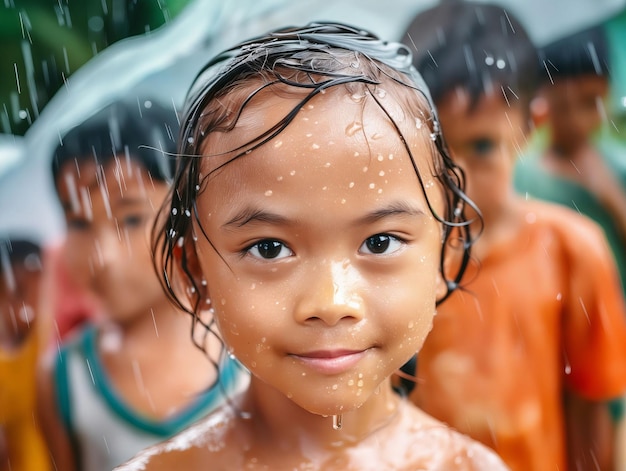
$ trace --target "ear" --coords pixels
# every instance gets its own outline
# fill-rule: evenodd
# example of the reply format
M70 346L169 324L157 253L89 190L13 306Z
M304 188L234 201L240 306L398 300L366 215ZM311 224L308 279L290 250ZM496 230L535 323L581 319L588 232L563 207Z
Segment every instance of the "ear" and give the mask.
M438 271L436 277L436 298L437 300L441 300L447 293L447 284L443 277L443 276L440 271Z
M206 300L209 298L208 287L204 279L193 237L190 235L183 239L181 243L177 243L173 250L176 290L181 299L188 299L191 307L198 306L200 310L205 309Z
M535 128L541 127L543 125L547 122L549 113L549 107L548 102L545 96L541 93L531 100L530 107L530 117L533 124Z

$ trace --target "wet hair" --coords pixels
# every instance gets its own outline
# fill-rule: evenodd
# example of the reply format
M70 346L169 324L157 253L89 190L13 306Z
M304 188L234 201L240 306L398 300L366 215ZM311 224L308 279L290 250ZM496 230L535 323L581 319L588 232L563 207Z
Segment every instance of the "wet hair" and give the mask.
M196 200L206 189L208 175L201 174L202 159L213 157L202 153L207 136L215 132L229 132L234 129L240 117L253 98L266 89L279 89L280 93L301 99L276 125L230 152L235 154L214 171L262 146L280 134L292 121L303 106L313 98L329 89L340 87L373 102L386 115L411 159L418 180L431 212L443 226L443 244L440 270L447 283L447 292L440 302L458 287L468 262L473 239L465 213L466 205L475 206L464 193L464 175L449 156L439 126L435 110L425 83L412 65L409 48L399 43L385 42L369 32L343 24L311 23L306 26L281 29L236 45L213 58L200 72L191 86L182 119L177 170L169 196L162 209L153 233L153 246L155 265L165 289L176 304L190 314L209 331L214 324L203 324L198 314L204 304L200 287L188 267L188 251L194 249L190 241L198 236L192 232L192 221L196 221L202 236L211 242L200 224ZM377 87L384 83L386 91L397 99L406 114L414 117L430 135L435 177L444 189L445 207L443 214L438 214L431 205L410 148L397 123L379 100ZM452 240L460 243L462 259L457 271L448 275L443 262ZM190 305L178 297L176 289L181 283L196 294ZM178 258L183 273L176 269Z
M551 82L555 78L573 78L586 75L609 76L609 62L608 43L605 30L601 25L594 26L559 39L540 48L539 53L542 82Z
M20 266L24 267L27 271L35 273L42 271L41 252L41 248L39 244L30 239L19 237L13 237L5 236L0 238L0 282L4 283L10 288L14 288L15 284L13 273L14 268Z
M116 158L132 159L141 163L153 179L166 182L171 181L176 160L172 157L176 150L176 139L179 132L179 122L173 107L167 108L152 99L128 99L115 102L100 110L65 134L53 153L52 164L52 175L57 186L58 176L63 166L69 161L79 164L83 162L94 162L100 166L104 166Z
M429 88L435 103L439 103L447 94L460 87L470 95L470 111L485 94L496 93L501 96L510 104L519 103L527 110L537 86L538 57L536 47L518 19L501 7L491 4L482 4L459 0L452 0L443 2L416 15L408 27L402 41L413 50L413 63L422 75Z

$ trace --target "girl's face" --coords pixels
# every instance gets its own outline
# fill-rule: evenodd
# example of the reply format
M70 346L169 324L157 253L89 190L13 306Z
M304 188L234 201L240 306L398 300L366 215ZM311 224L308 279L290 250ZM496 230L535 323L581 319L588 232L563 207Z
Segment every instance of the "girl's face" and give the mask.
M198 286L205 285L220 329L229 350L254 374L253 381L262 380L307 410L319 414L337 414L360 407L377 389L379 385L418 351L431 327L435 306L442 235L440 224L432 216L409 158L394 128L370 99L356 100L341 88L316 97L302 108L293 122L273 140L211 174L197 199L199 221L211 242L207 241L195 225L197 262ZM263 91L257 104L243 114L233 132L210 134L203 153L215 155L236 148L275 124L296 105L301 97L288 98ZM432 177L432 157L426 129L418 130L414 119L405 115L389 96L379 98L400 124L413 153L431 203L441 215L443 206L441 188ZM204 175L225 161L225 157L204 158L202 171Z

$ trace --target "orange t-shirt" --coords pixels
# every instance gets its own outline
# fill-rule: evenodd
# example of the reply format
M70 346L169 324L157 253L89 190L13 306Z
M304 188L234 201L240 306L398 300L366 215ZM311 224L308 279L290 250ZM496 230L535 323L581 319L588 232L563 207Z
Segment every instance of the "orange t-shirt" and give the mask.
M615 266L600 227L568 209L538 202L526 205L523 227L513 240L496 247L482 260L468 269L465 288L456 292L438 308L433 328L418 356L417 372L418 382L410 398L428 413L493 448L514 471L566 470L566 452L562 396L564 387L588 399L597 400L617 397L626 390L626 313Z

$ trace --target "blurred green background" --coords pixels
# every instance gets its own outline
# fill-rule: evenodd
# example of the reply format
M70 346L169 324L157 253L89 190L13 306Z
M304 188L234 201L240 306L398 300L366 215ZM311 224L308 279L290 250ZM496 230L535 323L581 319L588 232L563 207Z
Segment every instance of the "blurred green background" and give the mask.
M3 0L4 5L0 6L0 96L0 133L23 135L57 90L62 87L66 78L98 53L115 42L128 37L148 34L167 23L182 11L191 0L102 0L98 1L40 0Z

